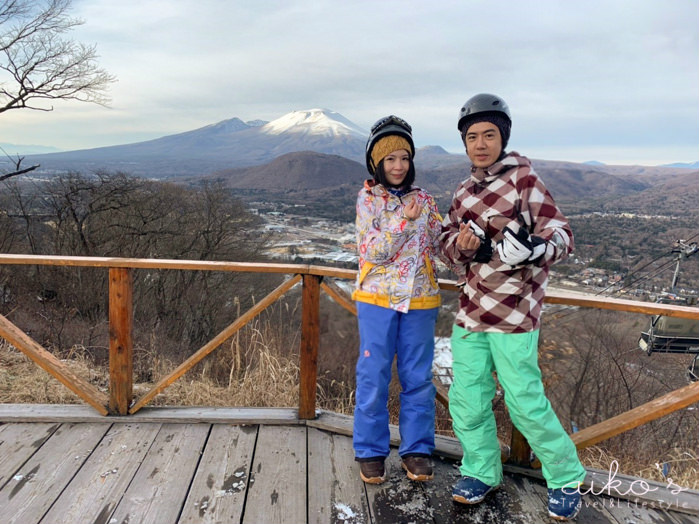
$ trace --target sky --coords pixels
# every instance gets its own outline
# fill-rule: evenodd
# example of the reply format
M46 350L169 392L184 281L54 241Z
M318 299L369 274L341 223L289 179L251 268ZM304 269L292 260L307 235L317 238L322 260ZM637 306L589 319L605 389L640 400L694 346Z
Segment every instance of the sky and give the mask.
M15 110L0 114L0 142L74 150L137 142L187 131L230 118L273 120L291 111L318 108L332 109L366 130L382 115L397 114L412 124L416 146L438 145L455 154L464 152L456 126L459 110L468 97L481 92L495 93L506 100L514 118L509 148L534 159L649 165L699 161L699 5L696 0L508 0L417 1L289 0L74 0L71 14L85 21L70 35L77 41L96 46L100 65L118 79L110 88L111 106L57 101L52 112Z

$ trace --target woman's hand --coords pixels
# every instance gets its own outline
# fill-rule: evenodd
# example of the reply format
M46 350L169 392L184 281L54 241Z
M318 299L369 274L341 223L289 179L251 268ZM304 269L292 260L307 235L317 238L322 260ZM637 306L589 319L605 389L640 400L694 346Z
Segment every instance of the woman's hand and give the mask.
M404 206L403 211L403 216L410 220L414 220L419 217L420 214L423 207L418 204L417 199L411 199L409 203Z

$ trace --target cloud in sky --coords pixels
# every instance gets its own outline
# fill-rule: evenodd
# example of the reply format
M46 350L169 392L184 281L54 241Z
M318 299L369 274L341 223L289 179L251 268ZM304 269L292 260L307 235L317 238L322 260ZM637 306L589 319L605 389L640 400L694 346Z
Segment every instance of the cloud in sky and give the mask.
M632 0L442 1L438 2L302 0L298 1L150 0L74 0L74 14L86 21L73 35L78 41L97 45L100 65L118 78L111 90L111 108L75 103L57 103L52 113L19 110L0 114L0 141L78 149L139 141L189 130L229 118L273 120L290 111L320 107L335 110L365 129L384 114L397 113L413 125L417 145L440 145L453 152L463 151L455 125L459 108L468 97L479 92L494 92L507 100L514 120L510 147L533 158L649 164L696 161L699 156L699 15L695 0L638 1Z

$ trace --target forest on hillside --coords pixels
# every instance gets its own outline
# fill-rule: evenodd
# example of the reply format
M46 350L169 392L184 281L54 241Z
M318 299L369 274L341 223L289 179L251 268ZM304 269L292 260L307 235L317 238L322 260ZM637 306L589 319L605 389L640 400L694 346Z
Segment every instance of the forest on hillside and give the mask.
M161 182L150 181L119 173L99 173L88 176L71 173L40 183L19 180L4 183L0 199L0 252L9 253L110 257L252 261L260 259L267 238L257 230L261 219L250 213L246 205L215 185L207 185L196 190ZM194 345L210 340L241 308L247 309L255 298L265 294L277 284L271 279L260 279L245 273L160 271L135 271L134 286L135 345L145 347L156 338L172 357L188 354ZM63 351L75 344L99 348L97 356L104 357L107 301L107 271L93 268L68 268L48 266L5 266L0 266L0 288L2 292L1 313L22 317L19 324L39 341Z

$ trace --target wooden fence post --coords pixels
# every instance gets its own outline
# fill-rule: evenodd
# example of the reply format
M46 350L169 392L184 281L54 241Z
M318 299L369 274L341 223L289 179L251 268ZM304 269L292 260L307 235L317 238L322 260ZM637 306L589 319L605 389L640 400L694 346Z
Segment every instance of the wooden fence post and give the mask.
M315 419L316 390L317 382L317 361L320 335L319 324L320 282L322 277L306 274L303 278L302 309L302 318L300 352L299 419Z
M510 445L510 454L507 463L529 467L531 466L531 449L526 439L517 428L513 424L512 429Z
M127 415L133 396L133 355L132 332L133 310L132 285L132 269L126 268L109 268L109 363L110 381L109 410L110 414Z

